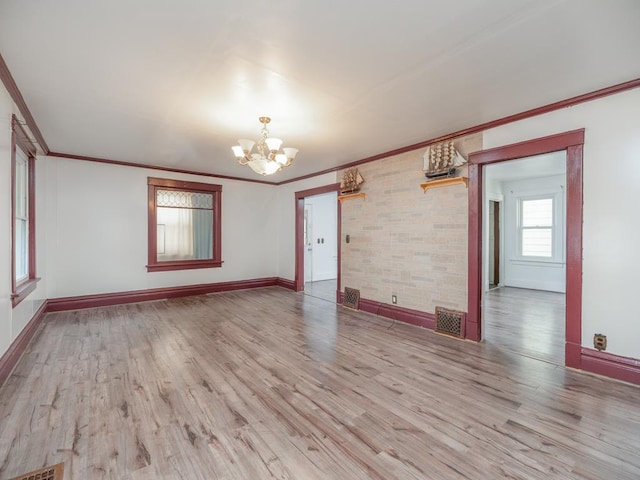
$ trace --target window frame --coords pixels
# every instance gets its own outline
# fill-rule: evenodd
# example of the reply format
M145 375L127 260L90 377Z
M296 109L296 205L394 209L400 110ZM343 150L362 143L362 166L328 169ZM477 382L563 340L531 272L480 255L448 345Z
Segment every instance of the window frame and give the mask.
M40 278L36 277L36 241L35 162L37 151L35 145L30 139L16 116L12 114L11 157L11 280L12 284L11 295L12 307L16 307L21 302L35 289ZM28 269L26 277L18 281L16 277L16 191L17 152L19 148L27 158L27 200L28 204L27 211L28 219L27 226L28 232L26 237L27 241Z
M222 189L221 185L160 178L148 177L148 262L146 266L148 272L209 268L217 268L222 266L222 250L221 245L222 233L222 218L221 205ZM157 215L156 206L157 193L158 189L167 190L184 191L213 194L213 240L212 259L157 261Z
M562 188L558 191L552 191L532 195L524 194L514 195L517 212L517 232L515 256L514 260L520 262L534 262L552 264L560 264L564 263L565 248L564 241L565 218L564 209L564 192ZM523 230L522 207L523 202L529 200L539 200L542 199L552 199L552 227L540 227L544 229L551 229L552 255L549 257L525 255L522 254L522 235ZM537 227L527 227L527 229L534 229Z
M552 261L556 256L557 247L555 237L557 225L557 221L555 212L556 206L556 198L555 194L549 194L547 195L525 196L518 197L518 257L525 259L531 259L547 261ZM524 201L551 200L551 226L524 226ZM525 255L523 252L524 247L523 236L525 230L549 230L551 239L551 253L549 256L532 255Z

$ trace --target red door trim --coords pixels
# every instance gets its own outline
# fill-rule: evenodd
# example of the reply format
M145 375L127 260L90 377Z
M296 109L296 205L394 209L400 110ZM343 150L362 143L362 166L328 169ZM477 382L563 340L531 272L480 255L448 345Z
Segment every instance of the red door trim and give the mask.
M582 278L582 230L583 208L583 157L584 129L580 129L469 154L468 186L469 190L468 296L468 311L466 329L468 339L478 341L482 338L481 326L482 270L482 241L481 237L483 167L489 164L557 151L566 150L567 204L566 241L567 245L566 292L566 328L565 361L566 367L581 368Z
M333 184L295 192L295 275L295 292L304 291L304 198L331 192L340 192L340 183ZM336 201L337 207L337 288L336 296L341 288L341 241L341 205L339 201Z

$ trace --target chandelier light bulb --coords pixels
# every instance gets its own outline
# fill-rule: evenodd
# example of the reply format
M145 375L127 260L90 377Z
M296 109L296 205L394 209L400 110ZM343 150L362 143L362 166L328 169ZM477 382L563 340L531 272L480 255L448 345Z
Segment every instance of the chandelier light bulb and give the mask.
M264 141L267 145L270 152L277 152L280 148L280 147L283 142L281 139L275 138L271 137L273 138L268 138Z
M241 148L245 155L249 154L253 148L256 142L253 141L248 139L241 139L237 141L239 143Z
M285 147L282 149L290 163L294 160L297 153L298 153L298 149L291 147Z
M241 146L237 145L238 146L233 146L231 147L234 154L238 159L243 159L243 158L245 154Z

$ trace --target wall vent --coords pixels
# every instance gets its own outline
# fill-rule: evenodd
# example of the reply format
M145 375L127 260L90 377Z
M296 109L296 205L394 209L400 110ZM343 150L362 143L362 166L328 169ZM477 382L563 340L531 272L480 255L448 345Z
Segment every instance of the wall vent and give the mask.
M15 477L11 480L63 480L63 462L55 465L46 467L38 470Z
M357 310L359 309L360 291L356 289L345 287L344 291L343 302L343 306Z
M466 314L463 312L451 310L441 307L436 307L435 312L435 331L444 334L460 338L465 338L465 332Z

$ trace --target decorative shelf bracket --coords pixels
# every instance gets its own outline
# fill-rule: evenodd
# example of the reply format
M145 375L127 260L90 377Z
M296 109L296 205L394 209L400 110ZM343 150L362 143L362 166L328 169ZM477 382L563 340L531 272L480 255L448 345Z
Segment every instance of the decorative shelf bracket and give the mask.
M359 198L365 199L366 196L364 192L360 192L356 193L346 194L340 195L338 196L338 200L342 203L346 200L354 199Z
M441 187L459 184L463 184L468 187L468 177L453 177L449 178L445 178L433 180L420 184L425 194L429 188Z

